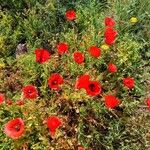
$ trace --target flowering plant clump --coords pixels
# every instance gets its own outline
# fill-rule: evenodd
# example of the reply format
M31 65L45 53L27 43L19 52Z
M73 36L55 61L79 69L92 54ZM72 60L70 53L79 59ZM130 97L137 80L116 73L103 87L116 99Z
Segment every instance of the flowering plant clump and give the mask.
M141 118L148 117L148 113L150 106L150 99L147 90L147 77L143 71L143 65L145 65L145 58L142 57L141 49L145 48L147 43L142 41L147 41L146 36L139 40L139 35L145 34L145 29L139 27L136 18L131 16L134 14L127 14L127 12L134 12L127 10L132 8L133 4L129 3L130 7L122 2L112 2L108 3L93 1L82 2L78 0L75 2L67 2L41 1L35 2L31 0L31 2L25 2L18 5L12 1L12 5L17 12L6 9L4 3L2 3L3 12L2 17L4 24L4 28L10 28L15 30L12 37L7 33L10 39L21 39L19 43L27 46L28 51L14 58L11 53L7 52L2 52L6 59L0 59L5 65L0 68L0 107L0 111L2 131L0 134L0 149L43 150L74 150L123 149L147 149L150 142L145 140L148 138L149 128L141 128L147 124ZM7 38L2 35L0 41L0 48L9 42L2 42ZM20 20L14 25L14 16ZM120 12L117 8L118 5L122 7L122 12ZM108 7L112 7L112 12ZM137 31L132 30L135 27ZM10 41L11 45L15 43ZM9 51L12 47L8 47Z

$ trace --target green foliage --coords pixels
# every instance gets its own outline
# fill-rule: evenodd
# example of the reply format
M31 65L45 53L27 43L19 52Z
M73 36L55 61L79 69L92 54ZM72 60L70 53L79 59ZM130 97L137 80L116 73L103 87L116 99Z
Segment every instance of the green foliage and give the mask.
M16 3L16 2L12 0L8 2L6 1L1 2L1 6L3 11L0 11L0 15L1 19L0 28L1 33L0 36L0 40L1 56L9 56L14 55L17 45L23 40L27 41L28 45L28 49L30 52L30 48L37 47L41 46L47 48L51 48L52 44L51 42L54 37L55 37L54 33L56 33L56 30L54 29L56 25L56 12L55 1L27 1L23 1L19 3Z

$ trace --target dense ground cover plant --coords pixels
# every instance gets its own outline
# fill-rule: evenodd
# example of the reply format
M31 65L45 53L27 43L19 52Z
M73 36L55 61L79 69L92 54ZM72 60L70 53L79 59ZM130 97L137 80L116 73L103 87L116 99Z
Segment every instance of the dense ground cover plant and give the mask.
M92 150L130 150L144 150L150 148L149 135L149 108L150 106L148 80L148 63L149 53L148 49L149 43L148 32L149 18L147 1L136 0L130 1L117 1L111 2L103 0L81 0L73 1L33 0L17 2L14 0L9 1L2 1L0 5L1 9L0 13L2 21L0 24L1 29L0 38L0 95L0 124L2 127L0 133L0 148L5 150L10 149L17 150L21 149L48 150L72 150L76 149L81 150L87 149ZM15 52L16 48L19 43L27 44L28 52L15 58Z

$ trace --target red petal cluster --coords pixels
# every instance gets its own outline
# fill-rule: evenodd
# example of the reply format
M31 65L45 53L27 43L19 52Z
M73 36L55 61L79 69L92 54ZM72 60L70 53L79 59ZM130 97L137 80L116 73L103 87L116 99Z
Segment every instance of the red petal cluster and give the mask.
M128 78L124 78L123 81L124 86L130 89L132 89L134 86L134 79L130 77L126 77Z
M24 122L21 118L18 118L11 120L7 123L5 125L4 130L5 134L13 139L17 139L22 136L23 132L24 134L25 127Z
M69 47L68 44L64 43L59 43L57 46L57 51L59 55L63 55L64 53L68 52Z
M109 45L115 44L114 43L117 35L117 31L110 27L109 27L105 29L105 34L104 32L105 39L105 43Z
M78 147L78 150L86 150L82 147Z
M116 107L120 104L120 100L114 96L112 95L106 95L105 98L105 106L108 108L112 109Z
M88 75L83 75L81 76L80 76L78 80L76 82L76 88L78 89L82 89L82 88L86 90L87 94L91 96L95 96L101 93L101 86L99 82L95 81L90 81L90 76Z
M149 97L145 99L147 107L150 109L150 97Z
M86 88L88 81L89 83L90 77L89 75L81 75L76 82L76 86L74 86L78 89Z
M88 53L89 52L91 56L95 57L99 57L101 54L101 49L96 46L92 46L88 49Z
M4 102L5 98L4 94L0 94L0 104L2 104Z
M28 85L23 88L23 92L24 98L29 99L36 99L38 96L38 92L35 86L31 85Z
M110 18L111 17L106 17L105 20L105 26L114 27L116 23L115 23L114 19Z
M117 72L117 66L113 64L109 64L108 67L109 72L113 73Z
M48 82L48 84L49 88L50 88L57 91L61 88L58 86L64 83L63 77L59 74L57 73L54 73L49 77Z
M89 83L87 85L86 90L87 94L91 96L95 96L101 93L102 90L101 87L100 83L96 81L89 81Z
M84 54L80 52L74 52L73 56L74 60L77 64L80 64L84 62Z
M66 16L65 14L67 20L70 21L77 19L76 18L76 12L73 10L67 10L66 12Z
M47 125L50 132L51 136L54 136L57 128L59 128L62 124L61 120L56 116L52 116L48 118L47 121Z
M50 52L49 54L48 50L42 49L37 49L35 50L36 58L36 62L40 63L41 64L49 60L50 58Z

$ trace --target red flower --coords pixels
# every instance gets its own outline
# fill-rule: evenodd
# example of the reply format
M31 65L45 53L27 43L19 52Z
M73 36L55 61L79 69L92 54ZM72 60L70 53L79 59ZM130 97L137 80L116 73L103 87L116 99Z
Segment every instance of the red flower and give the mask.
M150 97L149 97L145 99L147 107L150 109Z
M50 59L50 52L49 54L48 50L42 49L37 49L35 50L36 58L36 62L41 63L41 64L45 62Z
M109 64L108 67L109 72L115 73L116 71L117 73L117 66L113 64Z
M73 10L67 10L66 13L66 19L70 21L77 19L76 18L76 12Z
M56 73L53 74L49 77L48 82L49 88L50 88L57 91L59 90L59 85L63 84L64 82L63 78L60 74Z
M89 52L91 56L95 57L99 57L101 54L101 49L95 46L91 46L88 51Z
M68 44L64 43L61 43L57 45L57 50L59 55L62 55L67 52L69 47Z
M48 118L47 121L47 125L49 129L51 136L54 136L57 128L59 128L62 124L61 120L56 116L52 116Z
M81 75L77 81L76 80L76 85L75 86L77 89L86 88L89 82L90 78L90 76L88 75Z
M108 17L106 17L105 20L105 26L107 26L111 27L115 26L115 22L112 18Z
M91 96L95 96L101 93L102 90L101 87L100 83L96 81L89 81L88 84L85 89L86 89L87 94Z
M13 101L12 100L8 100L6 101L7 105L12 105L13 103Z
M4 94L0 94L0 104L2 104L4 102L5 98Z
M28 85L23 88L23 92L24 98L29 99L36 99L38 96L38 92L35 86L31 85Z
M23 100L19 100L15 103L19 106L24 105L24 101Z
M74 52L73 57L74 57L74 61L79 64L83 63L84 61L84 54L80 52Z
M106 28L104 35L105 37L105 43L109 45L110 45L114 44L116 36L117 36L117 31L116 31L112 28Z
M128 78L124 78L123 81L124 86L130 88L128 89L132 89L134 86L134 79L130 77L126 77Z
M17 139L22 136L23 132L24 134L25 127L24 122L21 118L18 118L11 120L7 123L5 125L4 130L5 134L13 139Z
M78 147L78 150L86 150L82 147Z
M116 107L120 104L120 100L114 96L112 95L106 95L105 98L105 105L107 108L111 108L112 109Z
M117 31L110 27L106 28L105 31L104 36L107 37L116 37L118 33L117 32Z

